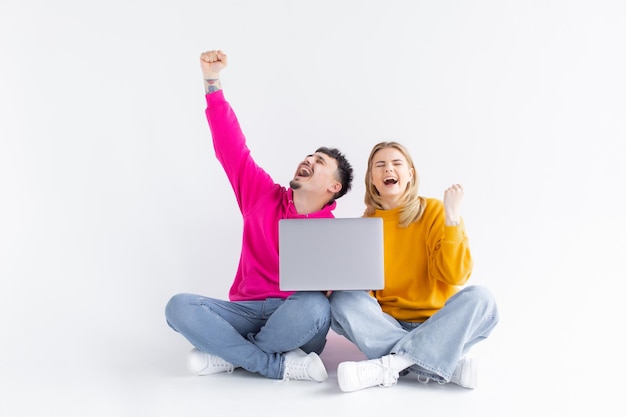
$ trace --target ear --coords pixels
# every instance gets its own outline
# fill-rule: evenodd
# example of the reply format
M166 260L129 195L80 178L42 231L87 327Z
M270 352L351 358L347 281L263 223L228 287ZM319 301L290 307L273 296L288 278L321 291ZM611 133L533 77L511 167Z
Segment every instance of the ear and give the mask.
M328 190L332 193L335 194L341 190L342 189L342 185L340 182L336 182L329 186Z

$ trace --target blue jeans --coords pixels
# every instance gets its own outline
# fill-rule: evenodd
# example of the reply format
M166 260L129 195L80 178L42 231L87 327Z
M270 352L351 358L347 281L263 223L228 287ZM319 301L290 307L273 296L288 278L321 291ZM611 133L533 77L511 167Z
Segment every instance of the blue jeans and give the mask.
M282 379L284 371L284 353L299 347L307 353L314 352L320 354L326 343L326 337L330 327L330 307L328 299L322 292L296 292L286 299L270 298L265 300L233 302L216 299L193 294L177 294L170 299L165 310L166 320L170 327L185 337L190 343L201 351L216 355L236 366L275 379Z
M335 291L330 295L331 315L331 326L334 331L350 340L371 360L390 354L397 354L414 362L409 371L417 374L420 379L428 378L442 383L449 381L459 361L474 344L486 338L499 320L497 307L493 297L487 289L479 286L470 286L464 288L448 299L445 305L438 312L422 323L400 321L383 312L377 300L364 291Z

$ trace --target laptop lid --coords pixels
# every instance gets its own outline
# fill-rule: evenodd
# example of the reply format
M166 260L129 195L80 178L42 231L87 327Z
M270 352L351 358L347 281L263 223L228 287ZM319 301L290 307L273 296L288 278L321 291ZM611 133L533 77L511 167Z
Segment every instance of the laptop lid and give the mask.
M284 291L371 290L384 288L384 260L383 227L382 218L309 218L307 219L283 219L279 221L279 243L280 289Z

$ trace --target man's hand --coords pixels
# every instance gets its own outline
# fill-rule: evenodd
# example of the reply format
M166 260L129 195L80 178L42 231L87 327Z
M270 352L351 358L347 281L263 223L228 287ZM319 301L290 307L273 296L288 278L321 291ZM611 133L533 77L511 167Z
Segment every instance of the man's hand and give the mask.
M204 79L218 79L220 71L227 66L227 55L220 50L211 50L201 53L200 59L201 67Z
M454 184L447 188L444 192L444 197L443 201L446 219L446 225L452 226L460 224L460 208L462 200L464 196L464 190L460 184Z

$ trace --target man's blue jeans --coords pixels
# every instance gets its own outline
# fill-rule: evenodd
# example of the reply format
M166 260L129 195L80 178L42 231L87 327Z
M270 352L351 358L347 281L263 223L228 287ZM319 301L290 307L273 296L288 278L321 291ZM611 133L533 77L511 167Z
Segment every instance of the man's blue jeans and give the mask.
M236 366L275 379L282 379L284 371L284 353L299 347L307 353L314 352L320 354L325 346L327 333L330 327L330 307L328 299L322 292L296 292L286 299L274 298L258 301L245 301L233 302L184 293L173 296L168 303L165 310L166 319L169 326L182 335L194 346L201 351L218 356Z

